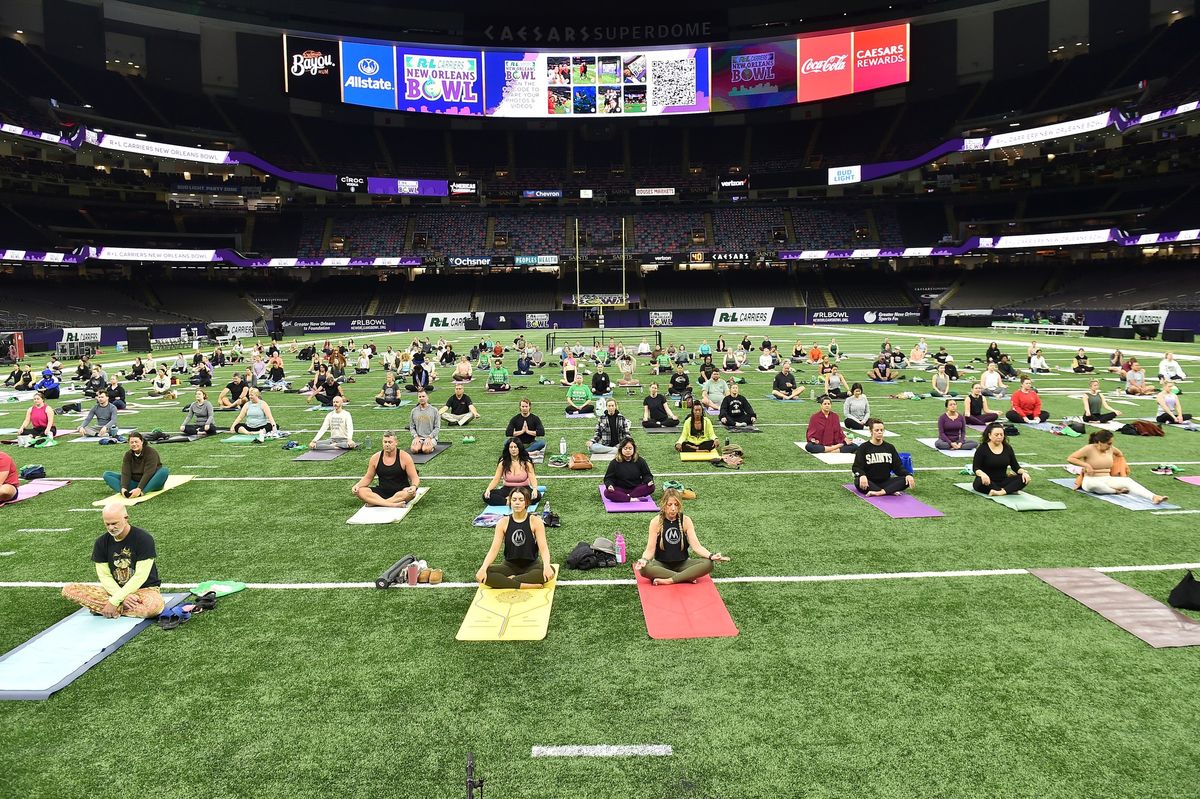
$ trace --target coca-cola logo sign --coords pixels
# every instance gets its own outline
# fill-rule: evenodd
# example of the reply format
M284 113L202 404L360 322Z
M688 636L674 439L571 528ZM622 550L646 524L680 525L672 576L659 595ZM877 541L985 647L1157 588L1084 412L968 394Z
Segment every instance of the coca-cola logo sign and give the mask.
M302 53L294 54L292 58L291 74L295 76L325 74L335 65L332 54L323 53L316 50L306 50Z
M849 61L846 53L832 55L822 60L810 58L806 59L801 65L800 74L805 75L824 73L839 72L845 70Z

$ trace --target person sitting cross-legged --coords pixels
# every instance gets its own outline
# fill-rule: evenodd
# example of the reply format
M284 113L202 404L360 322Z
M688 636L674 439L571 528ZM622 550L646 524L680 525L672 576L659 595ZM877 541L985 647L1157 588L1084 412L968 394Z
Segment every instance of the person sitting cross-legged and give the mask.
M510 390L510 372L504 367L502 358L494 358L492 367L488 373L486 390L489 392L505 392Z
M402 400L400 396L401 387L396 381L394 373L389 370L385 375L385 382L375 397L376 405L380 407L399 407Z
M627 437L620 442L615 457L608 465L603 481L605 497L614 502L629 502L653 495L655 488L653 476L645 459L639 455L636 444L632 438Z
M1019 391L1014 391L1011 397L1011 409L1004 414L1010 422L1034 424L1048 421L1049 413L1042 409L1040 396L1033 388L1032 380L1028 377L1021 380Z
M156 450L146 444L142 434L135 431L128 435L128 448L124 454L120 472L106 471L103 475L103 480L110 489L129 498L137 498L146 493L162 490L166 484L170 472L162 463Z
M1094 422L1107 423L1112 421L1121 413L1111 407L1100 388L1100 380L1092 379L1089 383L1089 388L1083 395L1082 399L1084 411L1082 418L1084 422Z
M448 396L445 404L439 411L440 417L448 423L463 426L472 420L479 419L480 415L469 396L465 394L464 386L460 383L454 385L453 393Z
M1072 371L1078 374L1094 372L1095 368L1089 364L1089 358L1084 348L1080 347L1072 359Z
M535 497L538 493L538 483L534 465L526 449L516 437L508 438L493 477L483 492L483 499L489 505L497 506L506 504L509 495L516 489L523 486L529 487Z
M1175 390L1174 381L1168 380L1164 382L1162 390L1155 396L1159 412L1155 420L1160 424L1183 424L1192 420L1192 415L1182 411L1182 404Z
M972 466L975 477L973 487L975 491L992 496L1004 496L1022 491L1030 479L1028 472L1020 466L1013 448L1009 442L1003 424L995 421L984 430L983 443L975 449Z
M999 414L992 411L988 405L987 398L981 383L974 383L965 399L967 413L965 422L969 425L986 425L999 419Z
M643 399L643 412L642 427L647 428L661 427L666 428L673 428L679 424L679 420L667 403L667 398L659 393L659 386L657 382L652 382L649 387L649 395Z
M160 591L161 582L155 562L157 556L155 539L146 530L130 525L127 507L116 502L103 507L102 519L106 532L95 540L91 556L99 584L74 583L63 586L62 597L111 620L122 616L151 618L159 615L166 605Z
M41 379L32 386L33 390L40 392L46 399L56 399L60 398L61 388L59 381L50 368L43 370Z
M838 415L832 411L832 400L827 397L821 400L821 409L810 417L806 434L806 451L816 454L823 453L852 453L860 446L856 443L848 443Z
M871 438L857 448L852 469L855 487L860 493L870 497L897 494L915 485L915 478L904 466L894 445L884 440L885 427L883 422L877 419L869 419L867 425Z
M596 430L592 438L588 443L588 450L594 454L609 454L616 453L620 442L630 436L630 425L628 419L619 413L616 400L611 398L606 401L606 411L598 417Z
M772 385L772 396L778 399L789 400L800 399L803 395L803 388L798 388L795 375L792 371L790 361L784 360L781 365L781 369L774 377Z
M836 399L844 399L849 396L845 379L840 373L838 365L835 363L830 365L829 370L823 374L825 389L824 395Z
M420 481L414 462L409 454L398 448L396 434L390 430L383 434L381 451L371 455L365 475L351 487L351 491L359 500L371 506L404 508L415 497ZM370 487L377 477L378 483L376 487Z
M668 387L668 393L675 398L681 398L691 393L691 387L689 375L685 371L683 363L676 363L674 370L670 377Z
M315 450L325 450L340 449L344 450L355 449L358 445L354 440L354 424L350 413L344 409L345 401L343 397L335 397L333 401L333 410L327 414L321 426L309 444L309 448ZM327 431L330 437L328 441L321 440Z
M595 412L595 402L589 387L583 383L583 375L576 371L574 381L567 391L567 405L565 411L567 415L590 414Z
M1131 361L1131 367L1125 374L1126 382L1125 393L1130 395L1139 396L1149 396L1157 393L1154 387L1147 384L1146 373L1137 360Z
M203 389L197 389L194 396L194 401L181 410L187 415L180 427L180 433L187 435L207 436L217 434L217 429L214 423L214 409Z
M891 366L891 362L890 353L881 353L875 360L871 368L868 373L868 378L877 382L887 382L895 379L895 373Z
M409 432L413 435L410 449L411 453L432 453L437 444L440 433L440 416L437 410L428 403L428 395L424 390L417 393L418 402L410 412Z
M721 375L714 375L713 377L705 381L699 403L705 408L715 411L719 410L728 392L730 384Z
M44 396L39 392L33 396L31 407L27 411L23 420L17 431L17 435L47 436L53 439L57 433L55 421L55 414L52 408L46 404Z
M218 404L223 409L241 408L245 404L248 398L248 386L240 373L235 371L230 382L223 388L218 396Z
M95 404L90 410L76 431L79 435L84 436L116 437L119 433L117 410L109 401L107 394L102 391L96 397Z
M253 435L258 433L260 440L265 439L267 433L278 429L270 407L261 397L260 391L256 388L251 388L248 392L247 401L230 427L230 431L237 434Z
M728 562L729 558L718 552L711 552L699 542L692 519L682 512L682 499L680 493L674 489L668 489L663 492L660 512L650 522L646 547L634 567L656 586L695 581L711 573L715 562ZM699 558L689 558L690 548Z
M1176 381L1186 379L1186 375L1179 363L1175 358L1172 352L1165 352L1162 360L1160 360L1157 373L1160 380L1171 380Z
M482 565L476 573L477 581L492 588L519 589L539 588L554 579L555 574L546 538L544 523L540 517L529 513L529 509L533 503L531 491L526 485L515 489L507 498L512 513L501 518L496 526L493 540ZM493 563L503 547L503 561L498 564Z
M604 365L599 364L592 376L591 383L591 391L594 396L598 398L610 395L612 391L612 383L611 378L608 374Z
M739 387L737 383L730 385L730 391L723 401L718 416L721 423L728 428L753 428L757 420L755 412L751 404L746 397L741 396Z
M945 401L945 412L938 418L938 435L935 445L938 449L947 450L969 450L975 448L976 442L966 437L966 418L959 413L957 400L952 398Z
M855 382L851 387L849 396L844 400L843 411L845 427L855 430L865 430L866 423L871 417L869 399L864 395L861 383Z
M519 403L519 413L511 418L505 430L506 437L517 439L529 452L535 452L545 448L545 428L539 417L531 412L531 401L527 398L522 398Z
M688 419L684 421L679 438L674 446L677 452L713 451L717 448L718 440L711 422L703 407L698 403L693 403Z

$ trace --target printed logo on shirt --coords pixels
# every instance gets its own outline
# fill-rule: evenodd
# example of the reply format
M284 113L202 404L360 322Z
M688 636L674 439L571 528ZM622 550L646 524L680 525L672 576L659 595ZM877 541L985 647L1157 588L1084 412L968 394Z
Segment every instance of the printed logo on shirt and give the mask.
M676 527L668 527L664 533L664 539L668 544L675 545L679 544L681 540L680 528Z
M517 547L523 546L526 542L526 536L523 529L517 529L512 533L511 538L512 544Z

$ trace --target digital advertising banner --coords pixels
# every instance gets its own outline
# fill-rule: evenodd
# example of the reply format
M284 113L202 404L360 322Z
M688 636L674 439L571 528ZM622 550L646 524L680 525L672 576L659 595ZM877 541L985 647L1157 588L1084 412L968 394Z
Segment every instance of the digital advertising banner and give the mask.
M712 112L762 108L796 103L796 80L797 60L795 40L712 47Z
M322 102L337 102L340 98L340 58L338 41L285 35L283 36L285 93L304 99Z
M484 52L485 94L485 115L507 117L588 116L627 114L647 116L680 113L703 113L709 111L709 52L707 48L602 53Z

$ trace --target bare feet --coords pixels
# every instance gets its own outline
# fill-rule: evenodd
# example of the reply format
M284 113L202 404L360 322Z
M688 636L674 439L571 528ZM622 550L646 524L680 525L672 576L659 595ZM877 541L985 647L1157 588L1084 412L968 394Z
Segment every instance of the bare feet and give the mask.
M1157 495L1152 498L1152 503L1156 505L1161 504L1167 501L1168 497L1164 495Z
M673 584L674 580L671 578L656 578L652 580L652 584L656 586Z
M866 497L872 497L883 496L886 492L880 490L878 491L871 491L867 492Z
M1115 489L1117 494L1129 494L1129 489L1125 487L1120 487Z

